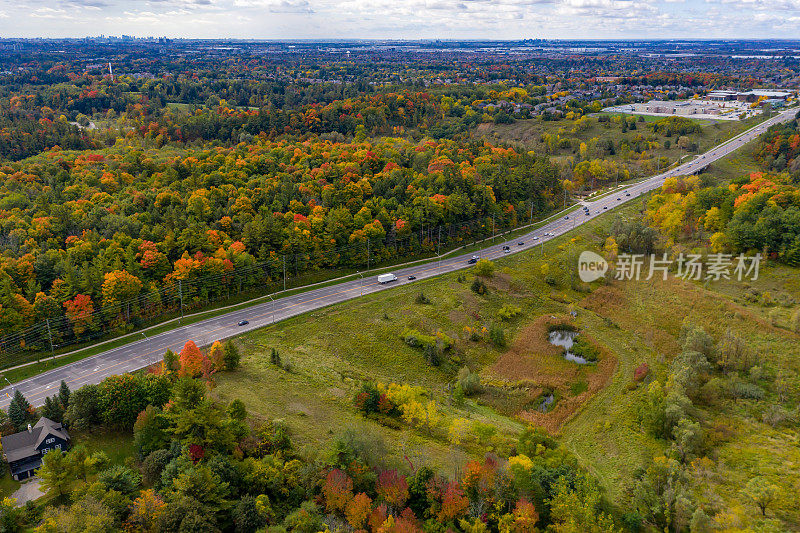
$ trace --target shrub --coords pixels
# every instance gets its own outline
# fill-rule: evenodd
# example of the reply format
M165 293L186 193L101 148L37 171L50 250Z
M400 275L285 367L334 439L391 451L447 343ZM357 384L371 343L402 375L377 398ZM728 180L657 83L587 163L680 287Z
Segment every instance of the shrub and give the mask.
M355 398L355 404L358 410L359 410L366 414L373 413L378 411L378 404L380 400L380 393L373 383L364 383Z
M761 400L765 397L765 392L761 387L742 381L735 381L731 386L730 390L732 397L742 399Z
M510 304L506 304L498 311L498 315L501 320L506 321L510 320L521 313L522 311L521 307Z
M478 393L481 389L480 377L478 373L472 373L468 367L464 366L459 370L457 378L457 387L460 387L464 394L468 396Z
M495 266L493 262L487 259L479 259L475 265L474 270L475 274L482 277L491 277L494 272Z
M476 278L471 285L471 291L479 295L485 295L488 293L488 289L484 282Z
M431 300L422 292L421 292L416 296L415 301L415 303L419 305L426 305L431 303Z
M276 366L281 367L281 358L279 353L277 349L273 348L271 348L270 357L270 363Z
M495 346L500 348L505 347L507 343L505 331L503 328L495 324L490 327L489 333L490 339Z
M573 396L576 396L588 390L588 383L584 380L582 380L571 384L570 391Z
M442 353L448 351L452 346L453 342L451 338L443 333L437 331L434 336L425 335L414 329L408 328L402 333L401 337L405 343L414 348L420 348L424 351L429 346L434 346Z
M643 380L649 373L650 369L649 370L649 365L645 362L641 363L634 371L634 381L638 382Z
M577 335L574 339L571 351L574 355L581 357L589 362L596 362L599 358L600 353L598 348L596 347L588 341Z

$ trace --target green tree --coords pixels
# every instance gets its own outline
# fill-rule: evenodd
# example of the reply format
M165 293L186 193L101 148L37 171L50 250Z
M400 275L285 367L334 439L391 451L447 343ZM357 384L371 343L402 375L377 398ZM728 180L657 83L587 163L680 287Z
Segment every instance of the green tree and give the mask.
M8 408L8 416L12 423L18 431L25 429L28 423L32 421L31 405L20 391L18 388L14 394Z
M66 382L63 379L60 384L59 390L58 397L63 408L65 411L69 407L69 403L71 392Z
M133 494L138 488L141 482L141 475L137 472L125 466L119 465L114 465L98 473L98 481L102 483L110 490L114 490L126 495Z
M149 404L144 410L140 412L134 425L134 442L140 457L145 457L155 450L168 447L170 441L168 431L169 421L159 408Z
M571 485L563 476L555 484L555 494L550 503L553 530L558 533L604 533L622 531L614 523L610 516L601 511L602 501L600 490L586 475L579 475Z
M228 414L233 420L244 421L247 416L247 412L244 404L245 403L238 399L234 399L228 407L227 412Z
M169 490L170 497L181 499L191 499L201 504L204 509L214 514L230 507L231 502L226 499L229 493L228 483L223 482L207 467L203 465L194 465L178 475L173 481L172 486Z
M101 412L100 391L98 385L84 385L73 393L70 398L70 404L65 416L65 420L70 428L81 430L89 429L99 424Z
M700 424L692 421L686 418L681 418L673 430L674 441L673 445L681 461L685 463L688 459L697 454L703 442L703 433Z
M237 533L248 533L258 530L267 524L267 517L260 512L255 498L250 495L246 495L239 500L233 511L233 519Z
M37 470L37 474L41 481L42 488L48 493L54 493L56 497L62 497L70 492L75 478L75 468L71 457L61 450L53 450L42 456L42 466Z
M58 396L54 396L52 397L46 397L45 402L40 411L41 415L44 417L57 422L62 422L64 411L60 400Z
M178 356L171 350L167 350L163 357L163 361L165 370L170 373L178 371L180 366Z
M240 359L240 355L238 349L232 341L229 340L225 342L223 353L223 358L225 369L230 371L234 370L239 367Z
M24 515L24 509L16 506L14 499L6 497L0 501L0 532L5 533L16 533L22 531Z
M771 483L764 478L759 476L749 480L742 492L758 507L761 512L762 516L766 516L767 509L778 499L780 492L780 488Z

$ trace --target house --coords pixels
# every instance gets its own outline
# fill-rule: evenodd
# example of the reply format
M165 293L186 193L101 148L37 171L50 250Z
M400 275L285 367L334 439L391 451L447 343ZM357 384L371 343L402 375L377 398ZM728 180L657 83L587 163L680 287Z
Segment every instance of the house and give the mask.
M42 417L33 427L29 424L27 430L2 437L0 440L4 457L9 465L13 479L20 481L33 476L42 463L42 457L48 452L55 449L60 450L66 450L69 446L70 438L66 430L61 423L55 422L47 418Z

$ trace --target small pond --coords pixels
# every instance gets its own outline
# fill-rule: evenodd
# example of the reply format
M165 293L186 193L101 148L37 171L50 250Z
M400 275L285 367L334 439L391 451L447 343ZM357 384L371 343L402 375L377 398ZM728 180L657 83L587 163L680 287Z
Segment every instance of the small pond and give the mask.
M541 398L541 402L538 408L539 412L547 412L554 401L554 395L551 393L546 395Z
M549 333L549 342L554 345L559 346L564 348L564 357L568 360L580 364L585 364L589 361L582 357L574 354L569 350L572 348L575 338L579 333L575 331L555 330Z

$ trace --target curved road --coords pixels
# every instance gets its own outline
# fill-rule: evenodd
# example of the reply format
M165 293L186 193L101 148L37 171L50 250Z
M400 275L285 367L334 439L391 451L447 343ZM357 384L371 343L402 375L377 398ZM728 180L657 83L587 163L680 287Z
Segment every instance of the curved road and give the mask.
M15 389L20 389L32 405L42 405L46 397L57 393L60 382L64 379L73 391L85 384L96 384L108 376L137 370L150 365L159 360L168 348L178 353L188 339L201 345L263 327L278 321L353 298L413 282L407 278L413 274L418 280L466 268L471 254L460 256L422 265L412 266L395 270L398 280L385 285L378 283L375 275L281 298L277 301L259 304L149 337L46 372L0 390L0 407L6 409ZM776 123L790 121L798 110L792 109L783 112L677 167L594 201L583 202L564 216L517 239L493 245L483 250L483 257L495 259L540 245L617 206L661 186L665 178L697 172L711 163L738 149ZM241 327L236 324L245 319L250 323ZM510 247L510 252L503 252L502 245ZM589 208L588 215L583 210L583 205Z

